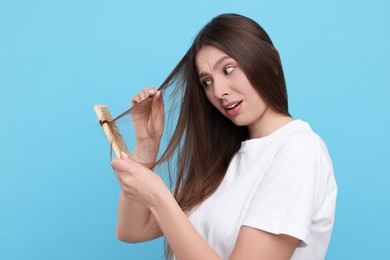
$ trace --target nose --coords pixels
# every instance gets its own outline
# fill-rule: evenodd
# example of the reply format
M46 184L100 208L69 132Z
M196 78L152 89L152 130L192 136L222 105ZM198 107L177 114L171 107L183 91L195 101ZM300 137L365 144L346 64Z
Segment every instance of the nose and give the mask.
M223 98L228 95L229 95L229 88L225 81L224 81L221 79L214 79L213 86L214 84L214 95L218 98Z

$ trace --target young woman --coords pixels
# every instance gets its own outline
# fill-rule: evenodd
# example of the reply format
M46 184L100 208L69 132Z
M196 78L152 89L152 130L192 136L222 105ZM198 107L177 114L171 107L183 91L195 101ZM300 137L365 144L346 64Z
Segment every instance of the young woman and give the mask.
M150 240L164 235L174 258L182 259L324 259L327 250L334 221L337 188L333 174L332 164L325 145L306 122L292 119L288 111L287 94L282 66L278 53L266 32L253 20L236 14L225 14L214 18L200 31L189 50L164 83L160 89L146 88L133 98L133 122L136 133L136 143L132 159L123 154L121 158L112 160L112 164L121 186L118 217L117 234L119 239L132 243ZM176 157L176 183L173 195L161 178L152 171L159 147L164 125L164 106L161 91L173 84L181 92L182 102L177 126L170 142L160 161Z

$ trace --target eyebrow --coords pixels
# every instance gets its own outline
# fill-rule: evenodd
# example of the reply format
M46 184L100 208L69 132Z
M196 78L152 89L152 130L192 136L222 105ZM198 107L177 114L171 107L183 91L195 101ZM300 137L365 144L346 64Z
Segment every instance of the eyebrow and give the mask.
M225 55L223 56L217 60L218 61L214 64L213 69L214 71L224 60L232 58L229 56ZM198 78L201 78L209 74L205 72L201 72L198 74Z

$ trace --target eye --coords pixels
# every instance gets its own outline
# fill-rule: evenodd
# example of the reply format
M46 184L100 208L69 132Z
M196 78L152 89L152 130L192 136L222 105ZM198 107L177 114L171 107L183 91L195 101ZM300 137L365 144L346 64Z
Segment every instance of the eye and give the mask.
M234 70L234 66L228 66L224 68L224 72L225 74L229 74Z
M212 84L212 80L206 79L207 80L203 80L202 83L203 86L206 87Z

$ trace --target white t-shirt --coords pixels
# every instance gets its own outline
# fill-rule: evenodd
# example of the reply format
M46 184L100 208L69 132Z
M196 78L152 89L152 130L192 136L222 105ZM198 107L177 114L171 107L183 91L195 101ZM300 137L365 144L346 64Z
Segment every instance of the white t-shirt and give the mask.
M266 137L242 142L241 148L233 158L222 182L214 193L188 214L189 219L200 234L221 257L228 259L234 247L241 226L248 226L276 234L286 234L297 238L301 240L291 259L324 259L329 243L334 221L337 190L332 164L326 147L320 138L313 132L308 124L300 120L294 120Z

